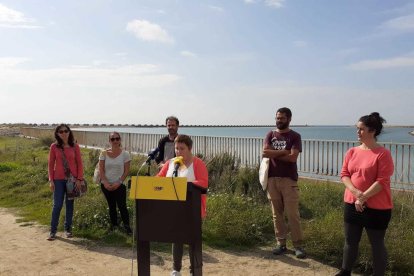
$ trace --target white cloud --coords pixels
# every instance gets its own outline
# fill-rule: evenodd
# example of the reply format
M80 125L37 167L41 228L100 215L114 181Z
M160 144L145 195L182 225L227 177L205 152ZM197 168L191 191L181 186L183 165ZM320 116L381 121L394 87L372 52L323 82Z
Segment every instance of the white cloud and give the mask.
M30 59L22 57L0 57L0 68L13 67L14 67L19 64L29 61Z
M371 70L388 69L406 67L414 67L414 57L398 57L394 58L386 59L368 60L364 60L350 65L346 68L353 70Z
M0 27L7 28L24 28L29 29L40 28L40 26L34 24L35 20L27 17L21 12L11 9L7 7L2 4L0 4Z
M106 60L93 60L93 62L92 62L94 66L101 66L108 63L108 61Z
M32 90L55 89L57 88L67 90L80 89L80 90L92 88L105 90L112 89L120 90L164 87L174 83L181 79L179 75L162 73L157 65L151 64L134 64L126 66L109 66L103 67L79 65L78 66L62 67L47 69L39 69L33 70L23 69L19 69L15 67L0 67L0 82L3 88L11 87L16 84L29 87Z
M119 52L114 54L115 56L124 57L128 55L128 53L124 52Z
M249 4L255 4L261 2L262 2L267 6L273 8L282 8L284 4L285 0L244 0L244 3Z
M224 9L222 7L210 5L208 7L213 10L217 12L224 12Z
M198 57L197 56L195 53L189 51L181 51L180 53L182 56L194 58L194 57Z
M410 31L414 31L414 13L412 14L406 15L391 19L385 22L381 25L381 28L386 29L400 31L405 32Z
M158 25L145 20L133 20L128 23L126 29L127 31L132 33L138 38L145 41L152 41L166 43L173 43L174 39L168 34L168 32Z
M308 44L306 41L300 40L295 40L297 41L293 41L293 45L296 47L301 48L303 48L309 45Z
M286 0L265 0L265 4L270 7L276 8L280 8L283 7L284 1Z

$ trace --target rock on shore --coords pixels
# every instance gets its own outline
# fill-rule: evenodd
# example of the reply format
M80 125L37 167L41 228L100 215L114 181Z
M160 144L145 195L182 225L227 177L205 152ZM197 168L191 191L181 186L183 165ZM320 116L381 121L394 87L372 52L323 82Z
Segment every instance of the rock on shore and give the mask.
M0 136L15 136L20 134L20 128L18 127L1 126L0 126Z

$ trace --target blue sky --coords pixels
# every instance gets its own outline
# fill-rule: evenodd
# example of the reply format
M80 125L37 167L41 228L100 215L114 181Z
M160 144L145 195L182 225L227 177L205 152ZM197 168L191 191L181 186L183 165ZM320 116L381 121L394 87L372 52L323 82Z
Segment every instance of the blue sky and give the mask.
M190 1L186 0L110 0L40 1L0 0L0 122L51 123L61 122L76 123L95 123L162 124L165 117L172 114L178 116L182 124L273 124L276 108L289 106L293 112L292 124L354 124L359 117L374 111L380 112L390 124L413 125L414 85L414 1L354 0L345 1L263 0Z

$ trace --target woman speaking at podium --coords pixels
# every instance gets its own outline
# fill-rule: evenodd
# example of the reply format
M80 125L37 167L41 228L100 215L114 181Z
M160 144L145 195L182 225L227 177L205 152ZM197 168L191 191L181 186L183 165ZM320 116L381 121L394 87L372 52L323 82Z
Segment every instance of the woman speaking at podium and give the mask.
M192 155L192 140L189 136L180 134L174 139L176 157L171 159L164 164L157 176L168 177L176 176L181 177L187 177L187 181L206 189L208 188L208 172L204 162L199 158ZM183 247L183 243L175 243L172 245L173 261L173 270L171 274L173 276L181 275L180 271L182 266ZM206 215L206 194L201 194L201 216L203 219ZM192 275L194 265L192 262L193 258L192 257L193 253L190 246L189 250L190 258L190 272Z

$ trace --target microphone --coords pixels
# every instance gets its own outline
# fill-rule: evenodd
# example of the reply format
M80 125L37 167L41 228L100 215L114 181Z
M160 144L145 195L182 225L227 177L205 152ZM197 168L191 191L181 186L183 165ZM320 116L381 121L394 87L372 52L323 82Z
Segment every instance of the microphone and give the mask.
M158 147L156 148L155 148L149 151L147 160L145 160L147 161L145 162L149 164L151 160L154 160L156 155L157 155L159 151L160 151Z
M184 165L183 161L183 157L181 156L177 156L179 157L174 158L173 165L174 163L174 169L173 176L177 177L178 175L178 170L181 165Z

